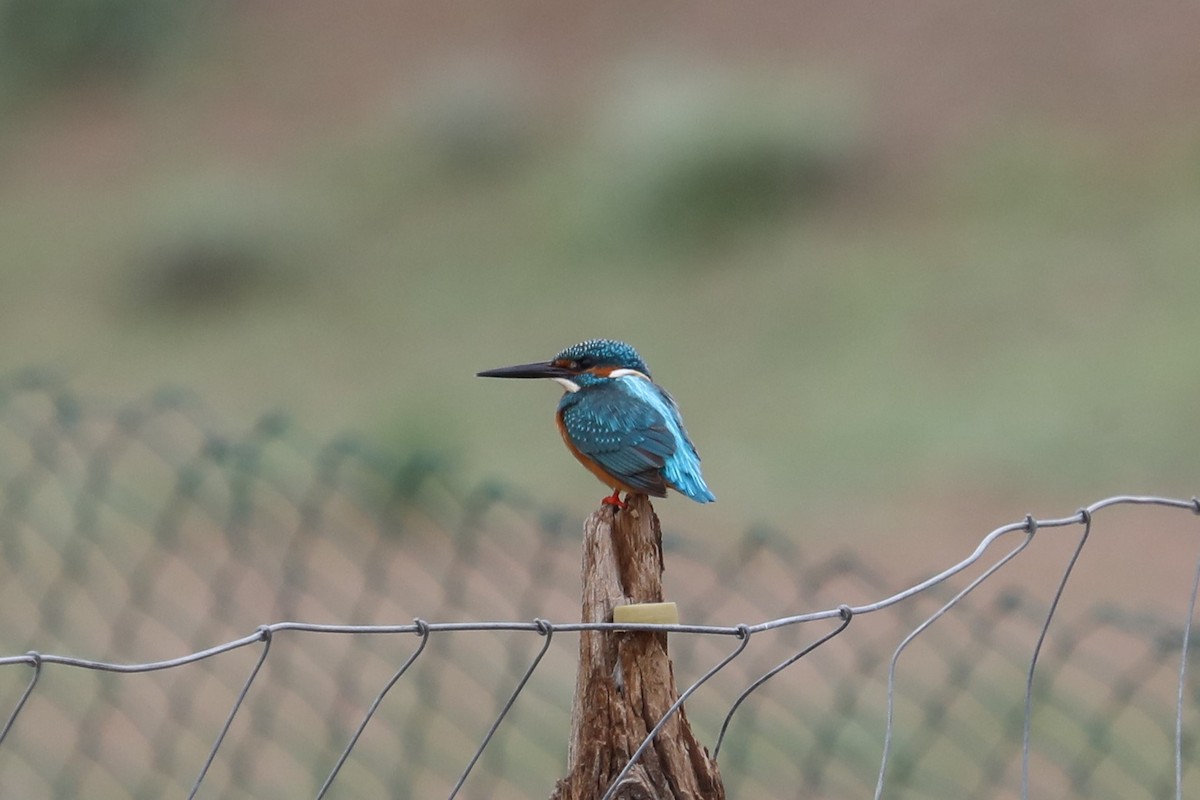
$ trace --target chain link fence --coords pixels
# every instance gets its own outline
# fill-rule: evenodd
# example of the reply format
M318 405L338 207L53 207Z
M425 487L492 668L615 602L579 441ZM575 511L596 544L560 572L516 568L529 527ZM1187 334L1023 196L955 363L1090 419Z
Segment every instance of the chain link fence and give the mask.
M464 491L429 456L387 457L350 438L314 444L282 415L268 415L244 432L232 431L186 392L166 391L117 407L77 396L66 383L28 371L0 383L0 657L0 796L30 798L299 798L433 798L449 796L485 740L458 798L545 798L564 772L577 647L579 540L581 522L498 484ZM1056 618L1041 649L1037 646L1049 612L1047 593L1004 590L995 578L943 615L940 609L969 583L955 575L910 595L903 593L954 560L932 552L926 576L895 576L851 553L811 556L776 531L750 530L718 552L666 531L666 588L691 625L732 627L902 595L873 614L857 613L845 633L781 670L738 704L721 744L720 765L730 798L859 798L873 796L884 763L881 795L890 798L1001 798L1022 796L1023 763L1036 796L1131 799L1168 797L1180 785L1194 784L1196 681L1180 676L1190 615L1167 619L1108 603ZM688 715L701 738L714 744L732 706L749 685L838 626L831 619L757 628L743 651L688 698ZM697 680L736 646L728 634L672 632L671 651L681 689ZM549 643L533 619L559 622ZM898 660L897 645L919 632Z

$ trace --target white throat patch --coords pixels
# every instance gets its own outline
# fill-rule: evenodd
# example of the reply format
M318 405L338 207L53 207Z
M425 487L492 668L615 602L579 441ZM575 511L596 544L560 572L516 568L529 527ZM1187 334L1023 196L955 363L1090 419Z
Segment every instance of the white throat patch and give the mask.
M567 392L577 392L581 389L580 385L567 378L559 377L554 377L552 380L562 385Z

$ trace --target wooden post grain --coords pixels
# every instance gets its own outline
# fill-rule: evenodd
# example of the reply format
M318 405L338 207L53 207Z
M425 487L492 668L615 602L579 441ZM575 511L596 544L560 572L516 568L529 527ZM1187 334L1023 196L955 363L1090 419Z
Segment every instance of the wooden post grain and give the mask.
M599 800L653 727L679 696L668 654L666 633L586 631L580 633L579 661L568 754L568 775L558 782L550 800ZM659 522L647 496L629 496L628 509L617 512L607 505L593 513L584 524L582 618L583 622L611 622L614 605L662 601L663 557ZM716 764L693 735L683 708L665 725L614 794L620 800L723 800L725 795Z

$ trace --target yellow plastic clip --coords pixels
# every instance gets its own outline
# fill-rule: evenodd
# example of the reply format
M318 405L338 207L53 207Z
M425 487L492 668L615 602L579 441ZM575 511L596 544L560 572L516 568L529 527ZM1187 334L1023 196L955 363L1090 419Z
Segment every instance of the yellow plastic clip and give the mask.
M679 624L679 615L677 605L673 602L629 604L613 607L613 623L622 623Z

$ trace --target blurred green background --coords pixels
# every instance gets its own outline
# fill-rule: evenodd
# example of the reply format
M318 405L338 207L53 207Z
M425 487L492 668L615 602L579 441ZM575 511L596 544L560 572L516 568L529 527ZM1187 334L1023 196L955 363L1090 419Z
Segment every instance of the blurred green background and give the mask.
M557 387L477 381L476 370L544 358L594 335L630 340L679 401L719 504L702 509L676 497L659 506L666 525L714 537L761 520L804 538L849 537L877 543L933 517L964 542L1027 511L1062 514L1109 493L1142 492L1189 496L1196 492L1200 214L1200 7L1168 3L822 3L512 2L379 3L0 0L0 373L35 364L62 368L76 388L124 399L168 383L195 387L224 419L251 421L268 408L286 408L317 438L353 428L394 452L427 451L466 483L499 479L583 515L605 491L564 452L551 421Z

